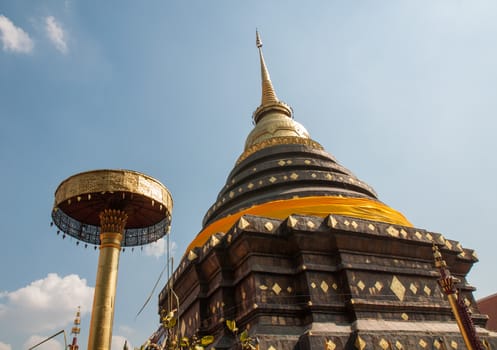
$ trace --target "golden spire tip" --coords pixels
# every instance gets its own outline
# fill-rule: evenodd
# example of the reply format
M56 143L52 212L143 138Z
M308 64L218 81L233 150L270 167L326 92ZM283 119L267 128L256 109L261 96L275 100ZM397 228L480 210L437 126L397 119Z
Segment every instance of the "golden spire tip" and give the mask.
M258 49L260 61L261 69L262 94L261 99L261 104L253 114L253 119L256 124L268 111L273 110L271 111L277 110L290 118L292 114L291 108L282 102L278 99L271 81L269 73L263 56L262 47L263 45L258 31L256 28L256 45Z

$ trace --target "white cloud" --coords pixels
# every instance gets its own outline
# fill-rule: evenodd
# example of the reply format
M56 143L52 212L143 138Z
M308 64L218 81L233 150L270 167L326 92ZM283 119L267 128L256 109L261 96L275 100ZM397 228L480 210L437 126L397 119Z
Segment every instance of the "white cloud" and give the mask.
M12 292L5 293L0 298L0 328L6 334L12 333L29 335L61 330L64 326L72 323L77 307L81 305L81 315L88 313L91 309L94 288L88 286L86 280L76 275L69 275L62 278L54 273L50 273L44 278L33 282L27 286Z
M131 343L125 337L118 335L113 335L112 337L111 350L123 350L123 347L126 340L127 342L127 344L129 349L133 349L133 347Z
M155 242L149 244L144 247L144 251L145 255L149 256L153 256L157 258L166 255L167 250L166 243L163 237ZM177 244L175 242L171 242L171 253L170 251L171 256L173 256L177 248Z
M12 348L10 344L7 344L0 341L0 350L12 350Z
M45 27L47 34L49 38L59 52L66 54L68 50L66 34L63 29L61 25L57 22L53 16L49 16L45 18Z
M63 350L64 348L63 344L58 340L55 338L53 338L44 343L36 348L38 350ZM35 345L50 337L52 335L45 336L33 335L24 343L23 348L27 349L34 345Z
M11 20L3 15L0 15L0 39L2 42L4 51L9 51L23 53L27 53L31 52L34 46L33 42L29 36L24 30L19 27L16 27Z

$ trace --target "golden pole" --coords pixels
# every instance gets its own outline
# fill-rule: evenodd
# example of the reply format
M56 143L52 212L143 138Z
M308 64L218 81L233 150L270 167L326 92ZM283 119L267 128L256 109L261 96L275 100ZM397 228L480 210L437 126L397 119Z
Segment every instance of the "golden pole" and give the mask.
M458 326L466 346L468 350L476 350L472 343L471 338L467 330L461 317L457 303L458 303L457 299L458 297L456 293L451 293L446 295L447 296ZM446 281L441 282L446 284ZM453 283L451 281L447 283ZM451 278L453 277L448 277Z
M459 294L455 286L456 279L452 276L447 268L447 265L440 252L437 246L433 244L433 250L435 261L435 266L440 270L440 278L438 282L441 287L444 294L446 294L457 323L459 329L468 350L483 350L482 344L479 340L472 320L466 307L459 299Z
M127 214L119 210L106 209L100 213L100 227L101 231L100 238L100 250L94 295L88 342L88 350L110 350L111 344L116 289L118 272L118 268L122 237L127 219Z

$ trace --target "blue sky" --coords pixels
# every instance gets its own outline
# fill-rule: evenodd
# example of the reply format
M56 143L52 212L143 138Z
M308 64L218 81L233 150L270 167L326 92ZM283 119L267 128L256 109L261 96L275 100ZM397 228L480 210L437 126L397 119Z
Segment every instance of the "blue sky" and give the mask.
M304 6L302 1L67 1L0 0L0 181L3 185L0 206L0 230L2 237L0 260L0 350L23 348L70 325L78 304L83 308L81 343L85 349L98 250L77 246L75 240L61 238L49 225L54 191L60 182L76 172L104 168L134 169L157 178L169 188L175 201L171 238L175 243L177 261L201 227L202 217L213 202L242 149L251 127L251 114L260 103L260 72L255 40L255 27L261 31L265 56L278 96L293 107L296 120L347 168L376 189L381 200L405 214L415 226L444 234L477 251L480 260L469 274L469 282L477 287L477 298L497 292L492 270L497 266L495 224L497 166L495 161L497 98L497 4L493 1L315 1ZM135 318L165 264L161 244L151 249L125 251L121 257L114 329L116 349L124 338L137 347L157 328L157 290L143 314ZM62 338L45 348L62 349Z

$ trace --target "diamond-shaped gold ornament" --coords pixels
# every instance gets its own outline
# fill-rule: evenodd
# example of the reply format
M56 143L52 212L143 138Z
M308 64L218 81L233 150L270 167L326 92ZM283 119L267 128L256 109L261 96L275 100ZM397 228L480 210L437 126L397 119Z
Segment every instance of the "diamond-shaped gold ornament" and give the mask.
M357 286L362 290L360 291L364 290L365 286L365 285L361 279L357 284Z
M399 231L392 226L389 226L386 231L387 231L388 234L394 237L399 237Z
M274 227L272 223L270 222L266 222L264 226L265 227L267 231L272 231Z
M275 283L272 288L272 290L276 295L280 295L278 294L280 293L282 289L281 288L278 284L279 283Z
M357 336L356 340L354 346L355 344L356 349L360 350L364 350L365 349L367 344L366 343L360 336Z
M382 338L379 343L380 347L384 350L386 350L390 347L388 342L383 338Z
M394 276L390 285L390 288L400 301L403 301L405 294L406 289L405 288L398 278L395 276Z
M325 343L325 350L335 350L336 348L336 344L331 340L327 340Z
M431 294L431 290L426 284L423 290L426 295L430 296Z
M375 286L375 288L379 291L381 291L382 287L383 289L383 284L379 281L377 281L374 286Z

